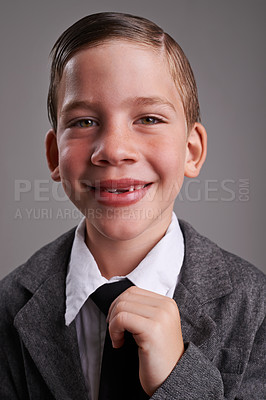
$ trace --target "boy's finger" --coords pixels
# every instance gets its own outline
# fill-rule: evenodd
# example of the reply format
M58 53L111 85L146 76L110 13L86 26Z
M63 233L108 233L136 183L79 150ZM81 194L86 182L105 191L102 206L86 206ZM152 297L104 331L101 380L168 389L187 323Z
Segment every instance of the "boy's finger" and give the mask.
M173 299L159 294L142 289L135 287L131 287L124 292L114 300L109 309L107 320L108 320L113 310L120 302L127 303L133 302L143 306L145 305L149 305L152 307L164 307L168 307L177 308L176 304Z
M147 318L128 312L122 312L117 315L110 321L109 328L110 335L112 342L114 348L118 348L122 346L124 341L124 332L126 331L131 332L139 347L144 339L145 340L145 336L146 336L145 332L151 332L153 322ZM144 338L140 338L143 334Z
M142 304L140 302L136 302L128 301L129 302L119 301L109 312L107 318L107 322L110 322L117 315L122 312L126 312L131 313L135 315L141 316L146 318L155 319L158 314L158 308L152 305Z

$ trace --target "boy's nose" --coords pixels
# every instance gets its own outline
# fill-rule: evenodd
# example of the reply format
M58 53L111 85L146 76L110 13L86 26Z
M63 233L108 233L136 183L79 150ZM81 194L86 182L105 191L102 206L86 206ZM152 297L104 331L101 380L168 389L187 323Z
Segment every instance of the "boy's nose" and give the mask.
M91 156L91 161L94 165L101 166L105 166L109 165L116 166L126 163L133 163L139 160L139 154L137 150L136 141L135 142L132 136L134 134L128 131L128 129L123 129L116 127L105 129L99 136L95 144L95 147Z

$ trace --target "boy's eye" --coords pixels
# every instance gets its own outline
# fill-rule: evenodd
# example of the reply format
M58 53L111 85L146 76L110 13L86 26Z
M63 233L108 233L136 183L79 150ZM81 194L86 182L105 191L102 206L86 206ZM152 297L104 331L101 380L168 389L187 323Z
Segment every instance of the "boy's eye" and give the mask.
M91 119L84 119L77 121L75 124L77 127L84 128L92 127L95 123L96 122Z
M145 116L147 117L142 118L139 120L141 124L147 125L151 125L159 123L161 121L158 118L150 116Z

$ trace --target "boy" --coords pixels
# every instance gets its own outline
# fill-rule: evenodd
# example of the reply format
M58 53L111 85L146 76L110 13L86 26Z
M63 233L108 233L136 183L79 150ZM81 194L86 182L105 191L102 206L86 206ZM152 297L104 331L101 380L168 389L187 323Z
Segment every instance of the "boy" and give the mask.
M48 102L48 107L52 128L46 136L46 153L52 179L61 182L68 196L85 216L79 226L37 252L28 262L1 282L1 370L0 393L2 399L143 399L263 399L264 304L263 299L264 275L248 263L225 251L197 233L189 224L177 220L173 212L174 201L182 185L184 176L196 178L205 160L207 140L205 130L200 121L196 86L190 66L183 52L170 36L146 19L118 13L102 13L83 18L63 33L54 46ZM97 299L100 290L114 287L114 282L131 285L106 307L107 320ZM138 363L132 368L130 345ZM125 348L122 368L119 356ZM103 294L101 301L105 301L108 294Z

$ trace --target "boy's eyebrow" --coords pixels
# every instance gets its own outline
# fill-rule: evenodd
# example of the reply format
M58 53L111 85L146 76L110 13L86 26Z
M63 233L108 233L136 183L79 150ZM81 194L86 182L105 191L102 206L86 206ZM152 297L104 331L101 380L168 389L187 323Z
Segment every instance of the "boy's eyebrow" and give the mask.
M164 97L157 96L153 96L151 97L135 97L126 99L124 103L127 105L128 104L133 104L139 106L159 105L166 106L170 108L174 111L176 112L176 109L172 103ZM67 113L72 110L80 108L87 109L93 108L98 106L102 103L79 100L74 100L65 104L62 109L60 113L61 115Z
M172 103L164 97L155 96L153 97L137 97L132 99L128 99L127 103L128 102L132 102L131 101L137 105L144 105L142 106L149 105L156 105L156 104L170 107L173 111L176 111L176 109Z
M63 115L73 110L80 108L85 109L89 109L98 104L87 101L78 100L74 100L66 103L63 107L60 113L62 115Z

